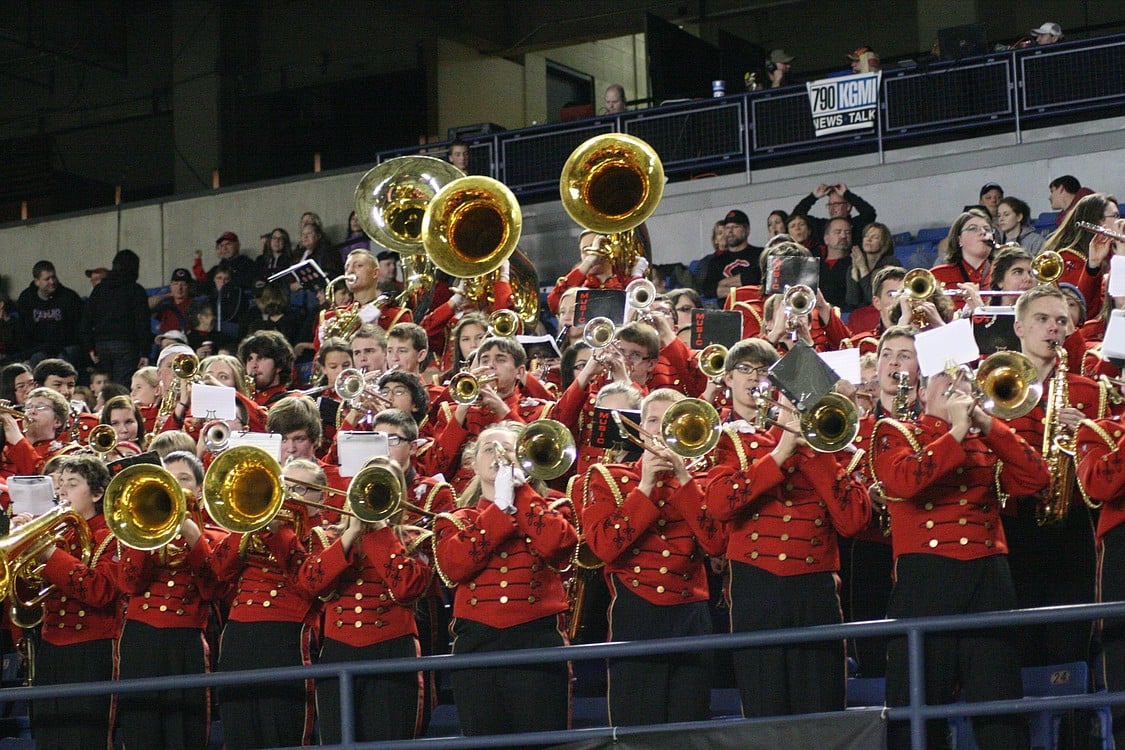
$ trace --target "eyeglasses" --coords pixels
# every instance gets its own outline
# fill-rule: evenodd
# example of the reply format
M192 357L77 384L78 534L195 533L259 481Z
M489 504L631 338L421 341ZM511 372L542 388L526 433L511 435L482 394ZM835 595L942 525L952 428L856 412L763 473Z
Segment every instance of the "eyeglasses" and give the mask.
M391 434L387 434L387 438L388 446L393 447L397 446L406 440L406 438L398 435Z
M50 405L26 405L24 411L28 413L50 411L54 409L54 407Z
M410 391L404 388L395 388L386 390L387 395L392 398L398 398L411 395Z
M1120 219L1120 212L1108 212L1103 214L1103 219Z
M747 363L741 363L736 365L733 369L739 373L745 375L751 375L759 377L764 376L768 374L768 368L766 367L754 366Z
M963 234L974 232L981 233L990 233L993 228L989 225L966 225L959 231Z
M316 490L311 488L298 485L287 484L286 489L287 491L300 497L305 498L314 493L319 494L321 490Z
M655 360L655 358L646 356L636 352L621 352L623 359L627 362L634 365L643 362L651 362Z

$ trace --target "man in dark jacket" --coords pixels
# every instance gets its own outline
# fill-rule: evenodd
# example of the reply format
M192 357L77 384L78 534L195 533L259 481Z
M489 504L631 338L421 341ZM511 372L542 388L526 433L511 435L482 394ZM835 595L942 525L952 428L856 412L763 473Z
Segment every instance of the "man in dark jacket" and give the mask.
M791 213L806 216L815 237L823 237L829 220L837 218L848 218L852 224L851 237L862 238L862 230L876 219L876 209L870 204L849 189L846 184L839 183L834 185L820 184L796 205ZM809 212L818 200L826 196L828 197L828 219L811 216ZM851 216L853 208L857 212L855 216Z
M135 370L148 364L148 355L152 342L150 319L146 290L136 282L139 274L139 258L135 252L125 249L115 255L111 269L102 282L92 290L82 322L82 342L92 360L111 373L111 382L128 385Z
M33 366L44 358L61 357L77 366L83 363L78 333L83 307L82 300L76 292L64 286L58 281L55 268L50 261L42 260L33 266L33 281L20 295L17 302L19 317L17 344L23 353L21 358Z

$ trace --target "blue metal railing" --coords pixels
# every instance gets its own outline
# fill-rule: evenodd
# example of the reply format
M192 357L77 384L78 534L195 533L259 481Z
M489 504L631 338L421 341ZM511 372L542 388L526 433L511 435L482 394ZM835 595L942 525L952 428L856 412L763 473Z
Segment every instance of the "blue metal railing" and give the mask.
M626 728L612 727L480 737L437 738L386 743L356 743L354 736L354 704L353 681L356 676L577 661L659 654L725 650L881 636L907 636L910 677L910 705L885 710L888 720L905 720L911 723L912 748L920 750L925 747L925 720L954 717L1067 710L1125 704L1125 692L935 705L925 704L924 637L930 633L1109 618L1125 618L1125 601L964 615L860 622L767 631L678 638L639 642L595 644L557 648L329 664L79 684L0 689L0 704L17 701L165 689L258 684L283 680L338 678L341 704L342 742L333 748L411 748L424 741L431 748L479 748L567 742L600 737L620 737L626 734L682 731L686 725L696 729L729 726L730 720ZM779 719L746 719L747 722L773 722Z
M812 159L824 151L847 149L884 152L885 148L923 138L953 141L969 129L994 128L1019 134L1023 126L1037 119L1099 111L1115 116L1125 102L1125 34L997 53L952 62L937 61L912 68L884 69L877 127L865 132L851 132L818 138L814 133L807 94L803 85L712 99L702 99L565 123L512 130L469 139L474 173L486 174L506 183L523 202L556 198L559 171L573 148L592 135L611 132L632 133L650 142L661 155L665 171L675 180L712 172L749 172L751 168L784 159L799 161ZM438 143L378 153L377 161L423 152L444 153L447 144Z

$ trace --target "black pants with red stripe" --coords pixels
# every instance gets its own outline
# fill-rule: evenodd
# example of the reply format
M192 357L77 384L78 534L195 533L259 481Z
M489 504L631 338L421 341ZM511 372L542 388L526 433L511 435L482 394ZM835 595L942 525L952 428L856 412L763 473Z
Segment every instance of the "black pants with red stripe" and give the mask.
M708 651L611 659L608 666L610 722L616 726L641 725L703 720L710 718L710 697L713 657ZM650 603L614 577L610 577L610 641L652 640L662 638L707 635L713 633L708 601L662 606Z
M126 693L119 696L118 707L119 726L126 750L160 747L166 750L190 750L207 746L210 717L208 693L206 687L187 690L173 688L160 691ZM158 628L142 622L127 620L119 641L119 679L205 673L206 659L202 631L197 628Z
M354 715L355 719L354 736L356 741L379 741L414 738L419 730L422 695L421 672L357 676L353 678ZM319 663L339 663L415 657L419 655L418 640L412 635L405 635L398 638L362 647L353 646L330 638L325 639ZM317 680L317 706L322 744L335 744L341 742L341 717L339 681L335 679Z

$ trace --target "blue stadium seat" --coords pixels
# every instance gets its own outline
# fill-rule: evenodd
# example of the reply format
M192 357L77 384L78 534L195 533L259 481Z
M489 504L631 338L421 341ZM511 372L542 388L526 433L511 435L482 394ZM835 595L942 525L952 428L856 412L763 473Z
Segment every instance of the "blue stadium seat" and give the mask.
M885 705L885 678L879 677L852 677L847 680L846 706L851 707L869 707Z
M1058 212L1043 212L1038 215L1033 224L1035 228L1041 230L1047 228L1053 230L1055 226L1055 222Z
M731 718L741 718L742 714L740 694L737 688L712 689L710 698L711 714L712 719Z
M892 240L896 246L903 243L910 243L913 239L913 235L909 232L903 232L892 235Z
M9 737L0 739L0 750L35 750L36 744L34 740L30 738L13 738Z
M949 227L931 227L918 230L915 236L915 242L927 242L936 243L945 238L949 232Z
M1069 663L1036 667L1026 667L1021 670L1024 693L1025 697L1038 697L1086 694L1089 679L1087 663L1081 662ZM1054 750L1058 745L1060 724L1064 712L1052 711L1044 711L1029 715L1031 743L1032 750Z
M919 267L930 268L936 256L936 250L934 244L930 242L916 242L895 247L895 256L903 267L908 269Z

